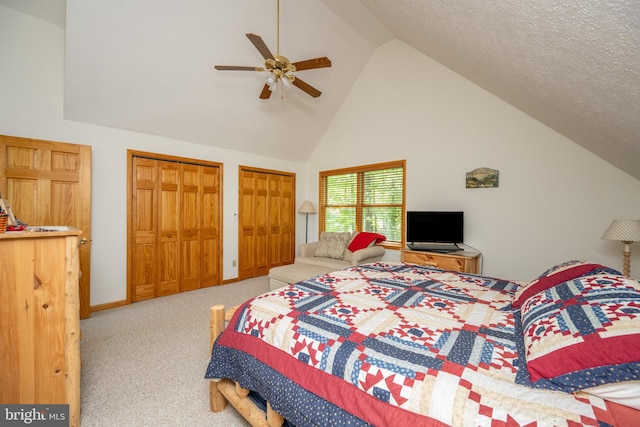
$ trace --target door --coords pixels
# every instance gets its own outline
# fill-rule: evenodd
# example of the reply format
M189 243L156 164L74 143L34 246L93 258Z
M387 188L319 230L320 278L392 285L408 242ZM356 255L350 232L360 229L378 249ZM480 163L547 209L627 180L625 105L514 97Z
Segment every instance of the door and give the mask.
M239 234L238 279L241 280L268 274L269 269L276 266L292 263L294 258L295 203L294 199L295 191L295 175L291 173L241 167L239 173Z
M221 206L221 165L210 162L199 164L194 160L130 151L129 187L131 191L129 198L128 277L128 303L220 284L222 275L220 214Z
M13 213L22 221L29 225L63 225L76 227L83 232L79 253L81 276L79 282L80 304L80 318L90 318L90 267L91 245L82 243L91 242L91 147L89 146L0 135L0 192L3 198L9 200Z

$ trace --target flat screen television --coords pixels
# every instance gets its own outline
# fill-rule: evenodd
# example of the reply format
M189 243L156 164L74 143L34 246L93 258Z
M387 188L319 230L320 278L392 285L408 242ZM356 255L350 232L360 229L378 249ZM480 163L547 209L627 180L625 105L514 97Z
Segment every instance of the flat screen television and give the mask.
M439 250L447 252L459 250L463 250L456 245L464 242L464 213L461 211L407 211L406 218L406 240L409 248L417 250Z

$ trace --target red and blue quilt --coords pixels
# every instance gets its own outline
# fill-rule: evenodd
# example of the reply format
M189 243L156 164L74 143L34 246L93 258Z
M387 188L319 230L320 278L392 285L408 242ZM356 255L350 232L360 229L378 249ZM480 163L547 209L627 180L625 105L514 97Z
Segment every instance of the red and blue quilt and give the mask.
M292 424L298 426L434 426L455 425L514 426L518 425L597 426L615 425L603 399L582 393L574 394L530 387L525 362L519 310L512 308L514 294L520 283L408 264L379 262L351 268L308 280L258 296L240 307L227 328L215 342L205 378L228 378L257 393Z

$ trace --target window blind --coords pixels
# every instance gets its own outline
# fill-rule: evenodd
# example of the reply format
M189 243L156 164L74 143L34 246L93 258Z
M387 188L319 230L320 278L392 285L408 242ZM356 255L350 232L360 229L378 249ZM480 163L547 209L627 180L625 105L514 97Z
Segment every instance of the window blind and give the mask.
M369 165L320 173L320 231L367 231L382 234L387 237L387 244L403 245L404 215L404 203L405 161L401 161L374 165Z

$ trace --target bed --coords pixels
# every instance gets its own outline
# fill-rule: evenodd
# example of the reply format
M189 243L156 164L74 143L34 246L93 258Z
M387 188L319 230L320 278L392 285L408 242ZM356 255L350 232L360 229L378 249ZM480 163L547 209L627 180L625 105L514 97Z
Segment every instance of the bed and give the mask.
M358 266L303 281L253 298L228 315L228 326L224 328L224 307L212 307L212 354L204 377L211 380L211 410L220 411L229 400L253 425L336 426L392 425L447 426L485 425L490 426L583 426L612 426L633 425L640 417L640 284L605 266L583 261L571 261L552 267L530 282L516 282L404 263L380 262Z

